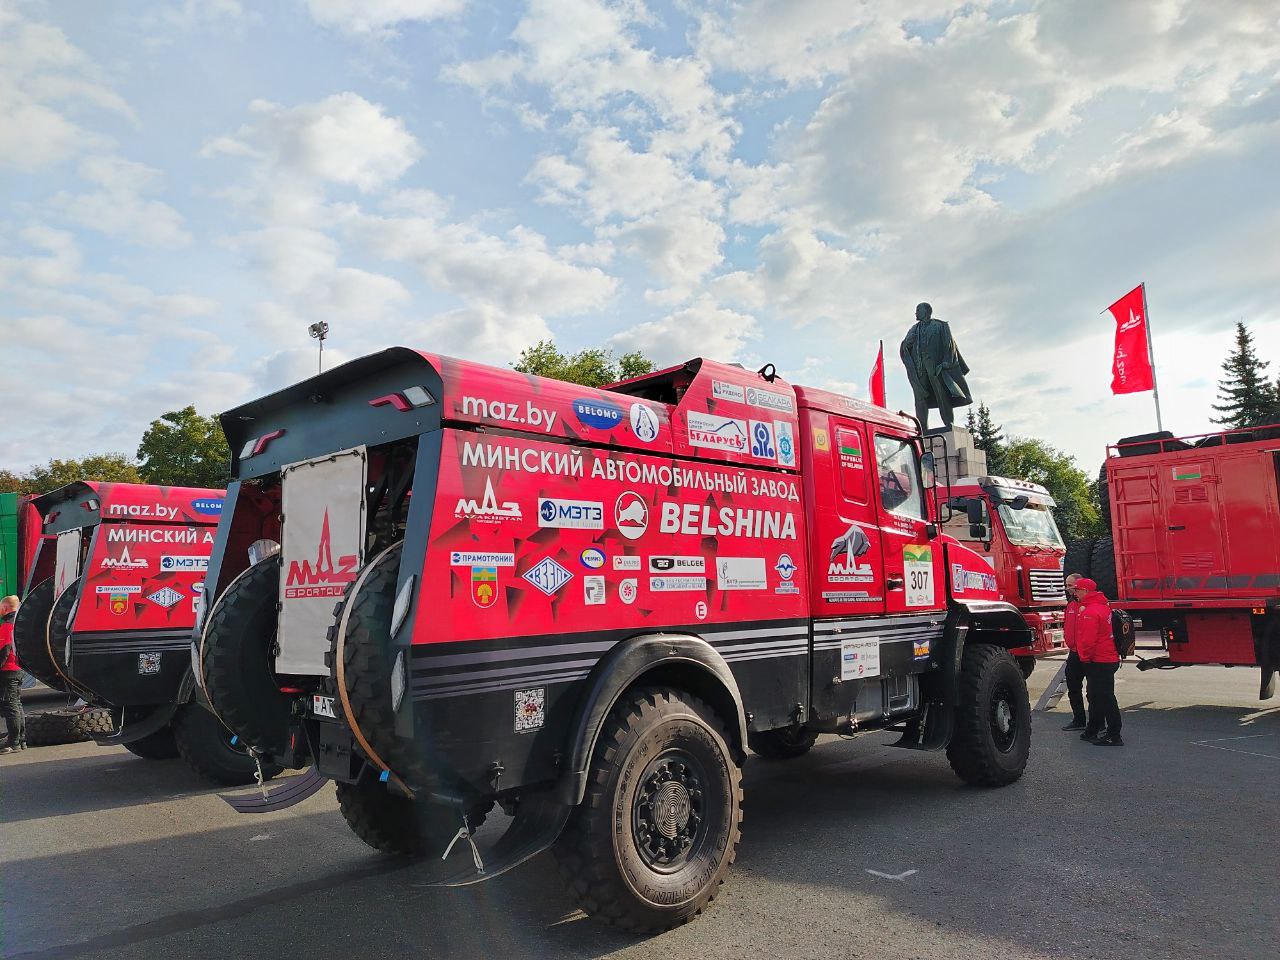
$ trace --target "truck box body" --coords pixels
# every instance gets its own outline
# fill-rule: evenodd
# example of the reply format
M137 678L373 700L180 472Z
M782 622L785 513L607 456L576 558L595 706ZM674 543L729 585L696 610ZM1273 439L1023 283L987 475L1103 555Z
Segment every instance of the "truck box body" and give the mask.
M1149 625L1162 627L1172 663L1258 664L1268 624L1280 599L1280 498L1277 487L1277 461L1280 439L1250 431L1233 431L1201 437L1122 443L1111 449L1107 465L1119 602Z

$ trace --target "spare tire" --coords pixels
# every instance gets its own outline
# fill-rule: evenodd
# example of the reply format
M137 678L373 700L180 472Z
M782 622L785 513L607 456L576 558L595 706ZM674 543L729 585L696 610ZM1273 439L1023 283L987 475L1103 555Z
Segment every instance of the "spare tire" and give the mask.
M1091 561L1094 543L1094 538L1083 538L1070 541L1067 545L1063 563L1063 569L1064 577L1074 573L1086 578L1091 575Z
M81 580L77 578L63 592L55 602L48 619L47 636L47 650L51 662L68 689L74 692L87 701L100 700L91 689L76 681L66 658L66 654L71 622L74 616L79 594Z
M1100 518L1109 532L1112 528L1112 521L1110 507L1110 495L1108 481L1108 473L1107 464L1105 459L1099 469L1097 488Z
M111 735L114 731L113 719L110 711L103 708L87 707L48 711L29 715L25 719L27 744L32 747L76 743Z
M1092 579L1098 584L1098 588L1110 601L1118 600L1118 582L1112 537L1097 538L1094 544L1090 562Z
M281 565L279 553L255 563L236 577L211 609L201 639L200 661L204 687L218 719L244 743L271 757L282 756L288 752L291 717L291 698L281 692L274 674L272 651L276 643L278 619L277 607Z
M16 655L23 669L45 685L63 692L72 692L70 688L50 659L47 638L48 623L54 600L54 584L52 578L48 578L33 586L20 606L14 622L14 644Z

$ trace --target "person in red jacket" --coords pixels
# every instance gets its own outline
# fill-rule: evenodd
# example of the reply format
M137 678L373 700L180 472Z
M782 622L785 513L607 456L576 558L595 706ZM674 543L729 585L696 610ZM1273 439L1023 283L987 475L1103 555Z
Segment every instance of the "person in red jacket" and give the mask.
M0 600L0 713L6 722L7 740L0 750L0 754L15 752L26 748L25 723L21 700L22 671L17 661L13 640L14 620L20 603L16 596L8 596Z
M1082 578L1076 582L1076 594L1081 606L1076 618L1076 651L1082 663L1088 683L1088 723L1080 738L1104 746L1124 746L1121 737L1121 715L1115 695L1114 680L1119 668L1120 658L1113 638L1110 604L1092 579Z
M1084 730L1086 726L1085 700L1083 690L1085 674L1082 663L1076 651L1076 627L1080 604L1075 593L1075 586L1080 577L1079 573L1072 573L1066 577L1065 586L1068 603L1064 613L1064 641L1069 651L1065 672L1066 689L1073 716L1072 720L1061 729L1065 731Z

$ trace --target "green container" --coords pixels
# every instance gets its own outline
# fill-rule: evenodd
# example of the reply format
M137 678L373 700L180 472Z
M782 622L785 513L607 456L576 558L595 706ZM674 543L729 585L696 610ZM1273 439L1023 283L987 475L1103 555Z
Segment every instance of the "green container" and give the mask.
M18 517L19 493L2 493L0 497L0 597L20 594L19 571Z

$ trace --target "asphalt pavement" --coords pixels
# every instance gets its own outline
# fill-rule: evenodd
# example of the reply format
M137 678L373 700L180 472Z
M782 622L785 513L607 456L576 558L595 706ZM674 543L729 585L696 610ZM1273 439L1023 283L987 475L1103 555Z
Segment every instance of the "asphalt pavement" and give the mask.
M888 733L822 741L807 757L783 763L748 761L743 845L723 891L703 918L665 935L639 938L619 934L578 912L547 854L490 883L453 891L429 886L430 868L382 858L353 837L338 813L332 786L286 812L238 816L177 761L143 761L122 750L85 744L36 749L0 759L0 951L11 958L332 958L375 957L770 958L1274 958L1280 931L1276 834L1280 764L1280 704L1258 703L1256 670L1199 668L1141 674L1126 667L1116 687L1125 715L1125 749L1101 750L1061 731L1065 707L1036 716L1030 765L1019 783L993 792L960 786L943 755L894 750ZM1030 683L1033 703L1053 671L1043 664Z

